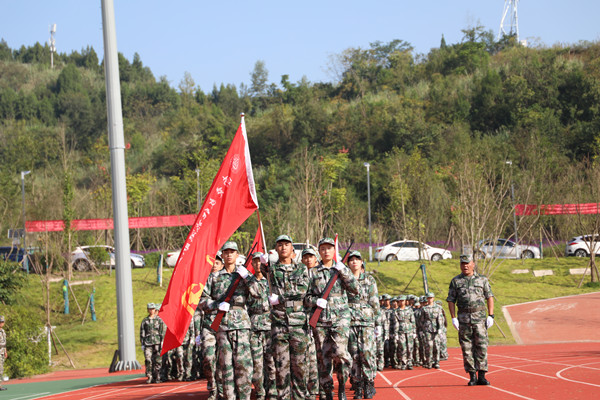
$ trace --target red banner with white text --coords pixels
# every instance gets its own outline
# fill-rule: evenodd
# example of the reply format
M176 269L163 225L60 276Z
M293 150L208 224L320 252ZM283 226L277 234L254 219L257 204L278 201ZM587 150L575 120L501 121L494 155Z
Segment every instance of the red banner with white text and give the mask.
M188 214L186 215L158 216L144 217L129 217L129 229L168 227L187 226L193 225L196 218L196 214ZM75 231L84 230L112 230L114 227L114 220L106 218L104 219L83 219L71 221L71 229ZM54 232L64 230L64 222L61 220L39 220L35 221L26 221L26 228L27 232Z
M515 208L516 210L516 215L526 216L529 215L573 215L596 214L600 213L600 203L581 203L579 204L551 204L533 205L517 204Z

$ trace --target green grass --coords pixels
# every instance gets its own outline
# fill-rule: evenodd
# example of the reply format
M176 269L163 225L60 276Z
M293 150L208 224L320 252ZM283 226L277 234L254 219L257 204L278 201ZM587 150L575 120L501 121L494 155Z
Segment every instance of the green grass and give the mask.
M56 333L77 368L108 367L118 346L115 277L114 270L111 276L88 273L77 274L73 280L93 280L96 291L95 297L97 321L91 322L89 309L84 323L72 296L70 298L70 315L63 315L62 283L51 283L51 323L56 326ZM501 306L542 299L592 292L600 289L598 285L585 285L580 289L576 288L582 276L569 276L569 268L585 267L589 259L563 258L558 259L503 261L491 279L492 289L496 298L496 322L508 337L503 337L499 329L494 327L490 331L490 344L515 344L501 310ZM138 330L140 322L146 315L146 303L151 302L162 302L173 270L165 269L162 288L157 283L155 268L148 267L143 269L134 269L132 273L134 306L134 325L138 361L144 361L138 341ZM405 293L423 295L422 275L419 269L420 262L402 262L368 263L367 270L375 270L380 293L400 294L414 275L413 280ZM445 300L451 278L460 273L457 259L427 264L430 290L435 293L437 299ZM44 294L39 278L35 275L30 275L17 303L39 310L41 326L45 320L44 307ZM531 274L516 275L510 274L511 269L552 269L556 275L536 278ZM72 286L81 307L85 309L91 285ZM59 355L53 351L52 359L57 370L71 368L68 360L59 346ZM448 332L449 346L458 346L457 335L451 326Z

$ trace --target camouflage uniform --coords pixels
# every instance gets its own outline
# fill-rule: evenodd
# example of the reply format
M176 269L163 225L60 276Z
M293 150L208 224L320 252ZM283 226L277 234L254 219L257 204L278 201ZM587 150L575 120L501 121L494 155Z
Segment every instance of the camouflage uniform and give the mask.
M250 399L251 390L252 360L250 341L250 332L251 324L245 305L249 295L249 285L256 281L254 275L249 275L245 280L240 278L239 283L229 303L230 307L229 311L223 316L217 336L218 365L222 375L223 397L227 400L246 400ZM226 267L218 272L210 275L202 294L203 308L206 312L218 310L219 304L223 301L230 286L240 275L236 272L227 272Z
M306 356L308 348L309 338L307 328L307 318L304 307L304 299L309 287L309 273L307 267L301 263L295 263L292 259L292 264L284 264L277 262L269 268L269 277L273 294L278 296L278 304L272 306L271 313L271 337L276 369L276 383L278 399L285 400L290 399L304 399L307 393L307 383L308 361Z
M415 319L415 334L413 337L413 365L422 365L422 352L421 347L422 343L421 336L421 331L420 318L421 308L414 307L413 311Z
M216 333L211 327L217 313L217 310L203 312L204 316L202 324L202 344L201 348L202 358L202 367L203 373L207 380L207 390L209 391L210 395L209 399L218 397L223 398L223 390L221 374L222 372L220 368L217 368L218 361L218 357ZM203 306L206 300L202 300L198 307Z
M391 366L391 358L390 347L391 337L390 324L392 313L391 308L383 308L381 313L383 316L383 334L382 332L383 340L383 367L387 367Z
M333 369L337 374L338 382L342 388L349 376L352 360L348 352L348 341L351 315L349 310L347 292L358 296L359 290L358 283L349 269L344 266L330 293L326 308L322 310L317 326L313 331L316 346L319 369L320 388L327 394L333 392L333 380L332 375ZM334 267L328 268L320 264L311 270L310 288L306 298L307 305L310 309L315 310L317 301L321 296L333 274L338 272Z
M165 332L166 326L160 317L157 315L152 317L148 316L143 319L140 328L140 342L144 349L146 375L149 382L153 381L156 382L160 380L160 373L162 361L161 354L161 347Z
M396 312L397 308L391 307L388 312L389 326L389 337L388 344L389 362L389 366L393 368L399 368L399 364L397 356L398 344L397 346L398 338L398 321L396 317Z
M377 285L373 277L362 272L357 280L359 289L359 294L348 293L348 303L351 314L350 332L348 344L348 349L353 361L351 372L351 380L355 387L362 385L366 390L374 380L377 372L375 325L376 321L379 317L380 311Z
M376 339L376 362L378 371L382 371L384 367L384 359L385 335L385 309L382 307L380 307L380 311L377 318L376 323L376 329L379 327L381 333Z
M178 375L177 377L180 381L185 380L190 380L191 378L192 360L193 352L195 345L195 338L197 335L193 317L189 326L181 346L178 347L176 351L176 362Z
M459 340L462 350L465 372L488 371L487 354L488 338L486 324L487 311L486 300L493 296L489 282L487 278L477 274L467 277L461 273L453 278L450 284L447 300L449 302L455 303L458 308L457 315L459 323Z
M420 315L423 334L423 345L424 351L423 366L427 368L435 367L439 367L440 350L439 350L437 338L439 332L443 326L444 322L440 307L434 304L430 305L425 305L422 309Z
M440 300L436 300L435 303L441 310L442 315L444 323L436 337L440 353L439 360L448 360L447 345L447 320L445 312L443 308Z
M259 289L260 299L250 298L248 304L248 311L251 322L251 334L250 338L253 364L253 374L252 381L256 394L256 399L264 399L267 393L274 398L275 394L275 368L271 343L271 333L270 306L268 298L269 290L267 279L263 278L257 281L257 285ZM252 290L256 290L253 286Z
M306 353L307 361L307 382L306 384L307 394L306 398L310 400L315 400L319 394L319 390L320 384L319 385L318 363L316 351L316 347L313 333L310 328L307 335L309 340L307 348L307 355Z
M398 328L396 332L397 338L397 344L396 357L400 365L399 364L400 369L405 369L412 366L413 362L413 344L415 332L415 319L413 309L405 305L404 309L399 308L395 310L394 317Z
M7 341L6 334L4 330L5 329L0 328L0 387L1 385L4 374L4 363L6 356L6 351ZM148 367L145 368L148 370Z
M193 344L191 378L192 380L196 380L202 378L202 360L203 362L201 342L198 346L194 336L193 340ZM202 334L203 325L204 313L200 307L197 307L193 317L195 333L196 333L196 337Z

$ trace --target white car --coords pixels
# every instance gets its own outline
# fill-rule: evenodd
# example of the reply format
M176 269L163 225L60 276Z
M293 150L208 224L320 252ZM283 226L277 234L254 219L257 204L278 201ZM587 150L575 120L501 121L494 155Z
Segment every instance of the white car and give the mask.
M425 259L433 261L438 261L444 259L452 259L451 251L445 249L433 247L427 244L412 240L402 240L400 241L392 242L376 249L375 255L375 259L381 261L393 261L397 260L404 261L416 261L420 259ZM421 247L421 257L419 257L419 251Z
M176 250L178 251L168 252L167 255L166 260L165 260L167 265L172 268L176 265L178 259L181 252L181 250ZM245 261L245 256L240 254L236 260L236 265L243 265ZM216 253L220 255L220 252Z
M581 235L573 238L567 242L565 250L565 256L588 257L590 254L590 249L594 249L594 254L600 254L600 237L591 235Z
M91 270L91 268L94 263L90 256L90 249L101 249L108 253L108 261L101 264L104 266L115 266L115 251L114 247L105 245L93 245L91 246L78 246L71 254L71 261L75 269L79 271L84 271ZM142 268L145 266L145 260L143 255L132 253L130 253L131 267L133 268L137 267Z
M517 245L514 241L506 239L486 239L488 240L483 240L478 243L478 257L485 258L520 259L542 258L541 257L540 249L536 246L522 245Z

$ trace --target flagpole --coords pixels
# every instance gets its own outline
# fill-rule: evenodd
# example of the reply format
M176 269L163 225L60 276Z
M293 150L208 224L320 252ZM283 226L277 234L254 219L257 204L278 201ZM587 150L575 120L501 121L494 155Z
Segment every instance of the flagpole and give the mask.
M263 227L261 218L260 217L259 211L257 208L257 212L258 222L260 228L262 240L265 247L265 251L267 256L267 260L269 260L268 255L267 245L265 239ZM267 270L266 278L267 278L269 289L269 297L272 293L272 287L270 277L270 271ZM269 266L269 264L266 265Z

